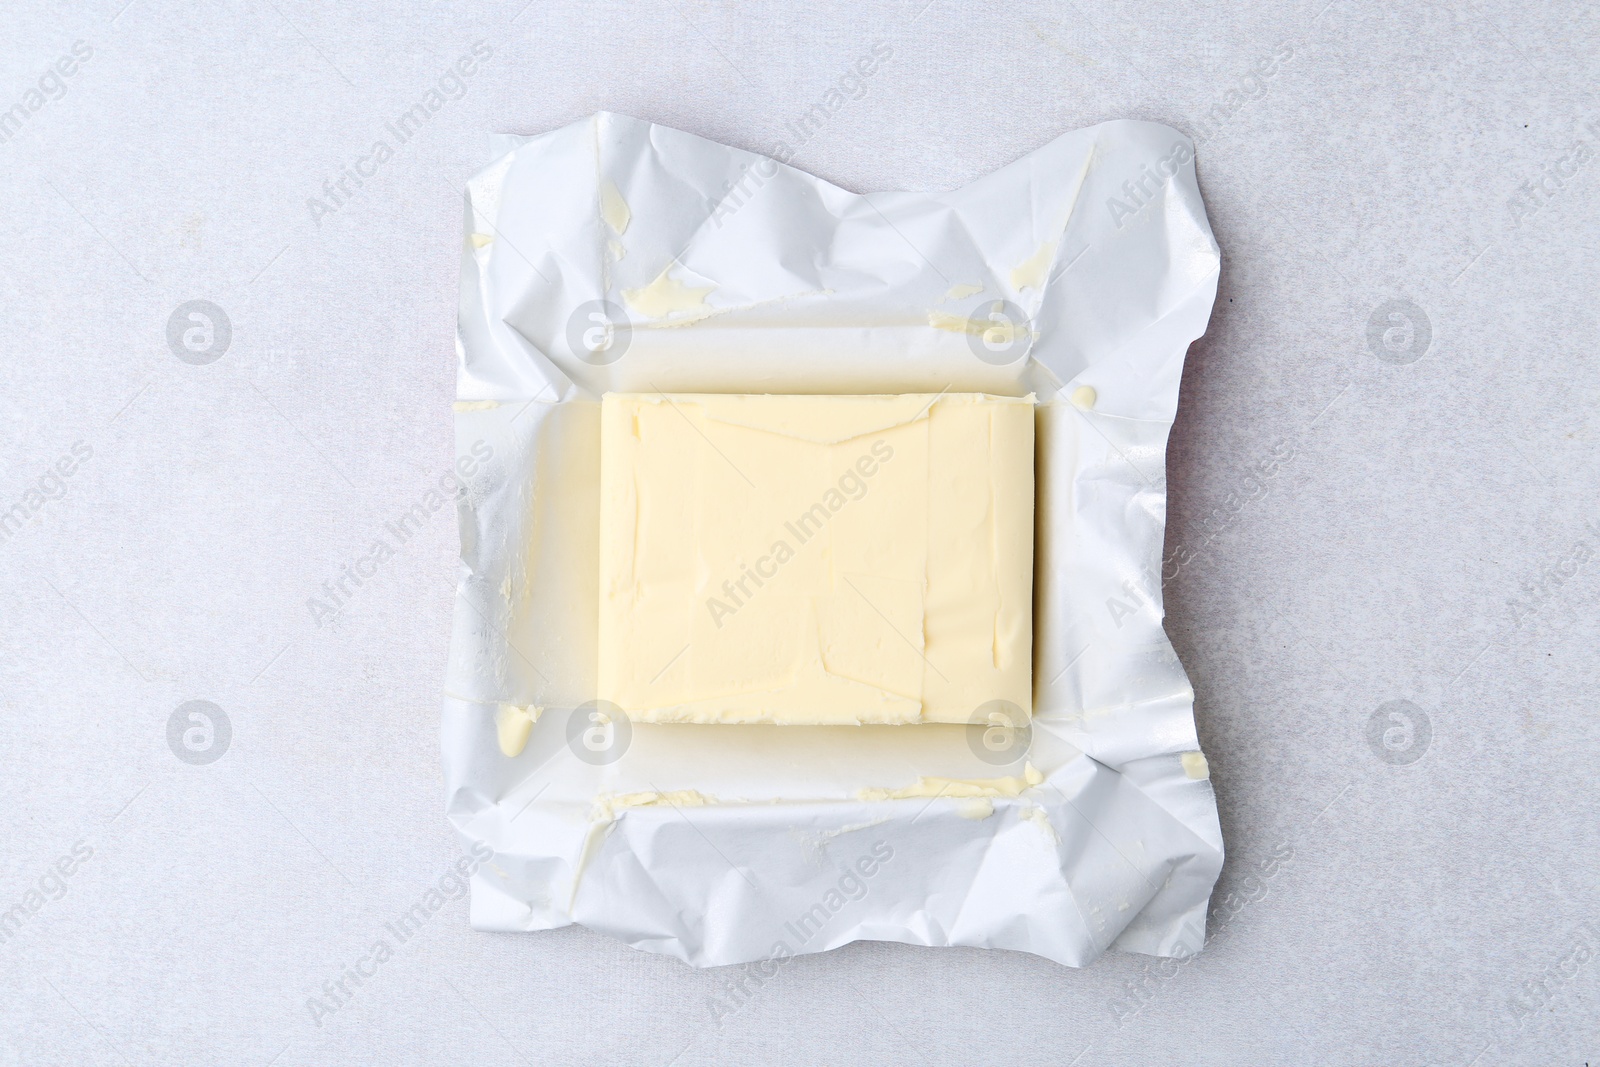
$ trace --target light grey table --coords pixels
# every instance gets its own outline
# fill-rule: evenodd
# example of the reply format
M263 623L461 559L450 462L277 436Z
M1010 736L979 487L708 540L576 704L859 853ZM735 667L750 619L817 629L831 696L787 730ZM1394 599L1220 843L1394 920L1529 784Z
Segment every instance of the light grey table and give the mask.
M0 365L0 912L0 1063L963 1064L1582 1064L1600 1059L1599 495L1599 17L1592 5L1295 3L723 5L704 0L399 6L96 0L87 4L11 3L0 17L1 360ZM1168 628L1191 675L1229 849L1206 952L1183 966L1116 953L1079 972L1020 955L862 944L794 963L720 1022L711 1007L738 973L697 971L576 929L523 937L474 934L456 898L358 983L345 976L401 913L439 884L458 852L443 818L437 731L457 537L445 509L328 618L306 605L449 468L461 187L496 130L538 132L608 108L766 152L831 89L843 100L799 147L795 163L854 190L959 185L1070 129L1117 116L1161 120L1191 133L1225 267L1212 329L1191 351L1170 462ZM439 106L400 144L385 126L433 91ZM315 1020L305 1001L343 978L342 1008ZM861 84L841 80L875 44L892 55ZM439 78L478 45L470 79ZM177 709L199 699L222 711L200 721ZM215 304L210 331L182 305Z

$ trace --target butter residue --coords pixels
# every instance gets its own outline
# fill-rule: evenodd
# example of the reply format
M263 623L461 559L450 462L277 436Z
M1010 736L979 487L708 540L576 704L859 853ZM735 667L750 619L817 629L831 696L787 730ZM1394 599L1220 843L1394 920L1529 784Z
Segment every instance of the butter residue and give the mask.
M671 269L677 265L675 261L668 264L650 284L642 288L623 290L623 296L630 309L648 319L663 319L675 313L685 313L674 321L669 325L681 325L694 322L714 314L717 309L706 307L705 299L716 287L691 287L670 276Z
M501 405L499 400L476 400L472 401L458 400L453 403L453 410L457 412L468 412L494 409Z
M480 249L485 247L493 241L493 236L490 234L476 232L469 234L469 239L474 247Z
M1052 844L1059 844L1060 836L1044 808L1032 805L1025 805L1020 812L1020 817L1040 828L1051 840Z
M950 332L979 334L989 324L963 316L939 311L930 311L928 315L928 323L932 327Z
M1032 256L1010 272L1011 287L1020 291L1025 288L1041 289L1048 274L1057 246L1055 241L1045 241Z
M623 235L631 222L631 210L613 182L607 180L602 183L600 190L601 216L609 227L619 236Z
M1025 767L1023 775L985 779L957 779L921 776L915 784L897 789L880 788L876 787L859 790L856 795L862 801L871 801L946 796L954 798L1018 797L1027 789L1041 784L1045 777L1029 763Z
M495 716L499 747L505 757L515 757L523 751L531 732L532 727L544 709L537 706L524 707L505 703L500 703Z
M984 284L966 283L957 283L948 290L943 299L948 300L960 300L981 293L985 288Z
M1013 323L1003 318L987 319L976 319L934 310L928 313L927 323L934 328L950 332L968 334L982 337L992 345L1003 346L1031 336L1026 323ZM1003 302L997 301L994 310L998 312L1003 308Z
M994 813L994 805L992 800L986 797L974 797L957 799L956 810L958 815L962 818L976 821L990 818Z
M605 795L597 798L592 818L597 822L613 822L619 811L632 808L664 806L679 807L700 807L716 803L715 798L692 789L660 792L652 791Z
M1098 396L1097 392L1092 386L1082 385L1071 392L1070 400L1073 404L1083 410L1092 410L1097 402Z
M614 239L607 239L607 247L614 261L621 261L626 255L627 251L625 246L621 242Z
M875 819L863 822L849 824L834 829L822 831L817 835L819 841L825 843L843 834L857 832L862 830L875 828L884 824L889 819Z
M1181 753L1181 760L1182 766L1188 778L1196 780L1208 778L1209 774L1208 762L1205 756L1199 751Z

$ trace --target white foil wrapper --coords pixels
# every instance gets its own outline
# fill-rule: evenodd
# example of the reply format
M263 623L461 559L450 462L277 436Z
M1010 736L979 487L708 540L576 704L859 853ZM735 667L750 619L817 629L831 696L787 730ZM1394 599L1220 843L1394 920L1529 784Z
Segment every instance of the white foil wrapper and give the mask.
M1213 792L1194 732L1192 689L1160 625L1165 453L1186 347L1205 330L1221 262L1196 186L1190 141L1160 124L1117 120L1066 135L955 192L854 194L764 157L631 118L604 113L538 137L501 139L502 155L469 182L458 338L461 573L442 718L449 817L465 841L494 849L472 881L471 921L478 930L537 931L578 923L641 948L712 966L822 951L861 939L1022 950L1078 967L1108 949L1184 956L1202 948L1208 898L1224 857ZM599 398L604 391L1037 394L1034 719L1025 731L986 726L800 727L612 723L596 715ZM497 718L538 717L518 756L501 754ZM992 783L969 788L927 778ZM1030 766L1043 780L1022 789Z

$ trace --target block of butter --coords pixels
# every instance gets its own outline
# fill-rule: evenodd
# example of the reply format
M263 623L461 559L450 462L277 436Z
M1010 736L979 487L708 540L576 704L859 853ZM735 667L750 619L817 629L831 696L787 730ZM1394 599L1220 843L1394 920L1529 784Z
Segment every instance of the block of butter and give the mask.
M599 652L599 693L638 722L838 724L967 723L988 702L1004 700L1031 714L1034 400L978 394L814 395L608 394L602 400Z

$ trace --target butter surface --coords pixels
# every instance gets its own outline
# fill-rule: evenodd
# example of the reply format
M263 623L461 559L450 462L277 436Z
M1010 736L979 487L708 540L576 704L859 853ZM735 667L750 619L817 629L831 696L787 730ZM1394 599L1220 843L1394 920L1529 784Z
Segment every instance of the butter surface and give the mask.
M599 692L637 721L811 724L968 722L979 707L997 698L1031 710L1034 410L1032 400L972 394L861 396L774 396L695 394L608 394L602 401Z

